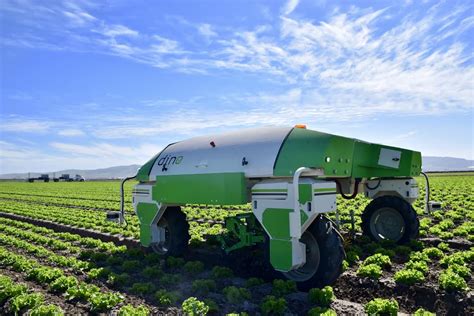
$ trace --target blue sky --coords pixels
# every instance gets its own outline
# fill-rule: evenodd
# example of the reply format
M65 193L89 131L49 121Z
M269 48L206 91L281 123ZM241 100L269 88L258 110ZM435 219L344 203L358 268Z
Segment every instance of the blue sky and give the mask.
M309 128L365 140L420 150L424 155L449 156L473 159L474 90L473 43L473 6L471 1L323 1L311 0L269 1L183 1L101 1L95 0L19 1L1 0L1 29L0 172L52 171L67 168L96 168L144 162L168 143L196 135L255 126L307 124Z

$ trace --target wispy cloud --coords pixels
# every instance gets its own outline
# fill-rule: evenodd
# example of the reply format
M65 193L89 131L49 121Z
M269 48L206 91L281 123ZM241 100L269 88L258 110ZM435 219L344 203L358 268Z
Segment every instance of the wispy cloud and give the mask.
M51 122L47 122L39 120L27 119L19 119L15 118L11 119L6 119L2 118L0 126L0 132L36 133L41 132L39 133L45 132L49 130L52 124Z
M103 35L109 37L115 38L116 37L123 36L136 37L139 35L139 31L133 30L123 25L113 24L115 25L104 25L98 32Z
M0 141L0 149L2 157L0 165L0 174L14 172L41 172L75 168L83 169L96 168L143 163L152 156L162 149L163 145L155 145L145 144L133 146L121 146L105 143L97 143L86 146L70 143L51 143L49 147L40 149L32 147L31 145L25 146L4 141Z
M288 0L282 8L282 14L284 15L288 15L292 13L295 10L299 3L299 0Z
M218 34L214 31L212 26L210 24L204 23L198 25L198 32L202 35L208 39L218 36Z
M58 132L58 135L63 136L69 137L84 136L85 134L82 130L78 129L63 129Z

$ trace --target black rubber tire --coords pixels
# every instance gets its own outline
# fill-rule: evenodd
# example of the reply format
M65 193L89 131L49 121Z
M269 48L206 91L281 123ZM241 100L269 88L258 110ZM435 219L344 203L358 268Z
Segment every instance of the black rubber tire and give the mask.
M396 210L403 218L405 226L405 230L403 236L396 242L399 244L403 244L417 238L419 234L419 220L416 212L410 203L397 196L381 196L371 201L365 209L361 217L362 221L361 227L364 235L368 236L375 241L380 241L380 239L373 235L370 226L371 217L373 216L374 212L382 208L391 208Z
M168 251L164 256L180 256L184 254L187 250L190 238L189 231L189 224L186 219L186 215L182 212L180 206L169 206L166 210L162 216L168 222L169 238L169 247Z
M323 215L321 215L306 229L313 234L318 243L320 254L320 260L318 269L314 275L308 280L297 283L298 288L303 291L306 291L312 288L320 288L334 283L342 272L342 263L345 258L345 253L343 245L343 239L331 221Z

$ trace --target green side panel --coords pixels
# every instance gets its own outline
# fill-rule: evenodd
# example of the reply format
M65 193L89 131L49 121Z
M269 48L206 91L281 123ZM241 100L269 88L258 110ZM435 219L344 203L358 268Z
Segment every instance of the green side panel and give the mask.
M416 151L393 147L357 141L355 144L354 153L354 162L352 174L353 178L384 177L411 177L420 175L421 169L421 153ZM401 151L401 154L398 168L392 168L379 165L378 163L380 152L382 148L393 149L391 150Z
M137 213L140 224L140 241L142 245L146 247L150 245L151 239L151 224L156 215L158 211L157 205L152 203L138 203L137 208Z
M156 160L160 153L156 154L158 155L153 156L153 158L152 158L141 167L139 168L136 179L141 182L145 182L150 181L149 176L151 170Z
M307 221L308 217L306 213L302 210L300 210L300 219L301 223L300 221L301 226L303 226L303 224Z
M350 176L352 165L352 157L355 141L352 139L300 128L294 128L290 133L283 144L274 167L274 176L292 176L297 169L301 167L322 168L326 176L341 177L346 177Z
M278 270L285 271L289 271L292 266L292 244L290 240L285 240L272 239L270 242L270 261L273 267Z
M157 176L155 185L152 190L152 194L153 200L170 204L198 204L227 205L244 204L248 203L247 188L246 181L244 173L215 173L213 174L175 175Z
M299 202L302 204L313 201L312 200L312 188L311 184L299 184L299 190L298 188L299 194Z
M272 239L290 239L290 232L289 213L293 211L292 209L277 209L269 208L264 211L262 217L262 221L263 225L269 233Z
M294 128L290 133L283 144L275 164L274 171L274 176L292 176L297 169L301 167L322 168L326 177L347 177L358 178L381 177L411 177L418 176L421 171L421 153L416 151L376 144L364 142L354 139L298 128ZM382 166L378 164L381 148L384 148L401 151L400 162L398 168L393 168Z

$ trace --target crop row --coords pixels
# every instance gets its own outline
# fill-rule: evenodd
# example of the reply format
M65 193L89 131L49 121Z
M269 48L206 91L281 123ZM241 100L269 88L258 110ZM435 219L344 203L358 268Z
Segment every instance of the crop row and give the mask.
M27 279L31 280L40 285L47 288L50 292L58 294L64 294L67 301L81 301L90 305L91 312L102 312L110 310L125 300L121 293L106 291L102 291L98 286L80 281L76 277L65 275L63 271L59 269L40 264L38 261L13 253L0 246L0 266L25 275ZM12 305L16 312L23 310L39 308L42 304L44 300L43 295L39 293L27 293L25 286L20 285L16 290L7 278L3 277L1 280L4 286L11 289L5 291L10 293L6 299L13 299L13 302L20 301L18 305ZM131 308L127 306L119 311L119 315L131 315L126 311ZM58 310L57 306L52 308Z

